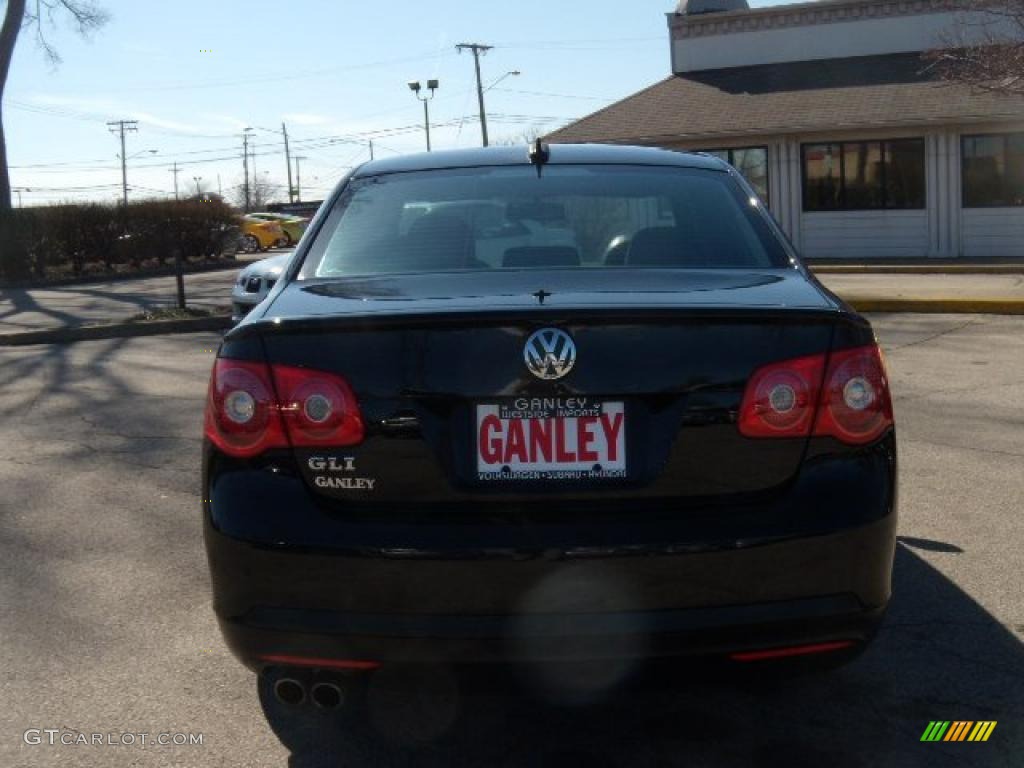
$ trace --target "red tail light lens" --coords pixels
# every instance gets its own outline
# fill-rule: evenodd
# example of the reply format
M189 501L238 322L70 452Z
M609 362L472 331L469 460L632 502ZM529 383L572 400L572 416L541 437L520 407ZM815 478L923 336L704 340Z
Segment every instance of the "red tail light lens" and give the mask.
M354 393L343 378L334 374L307 369L224 359L217 359L212 373L205 417L205 436L223 452L236 457L252 457L276 447L345 446L360 443L365 437L364 423Z
M815 355L774 364L758 369L748 383L740 410L739 427L741 434L750 437L805 437L809 435L813 424L825 363L824 355Z
M273 447L287 447L288 443L280 417L268 366L264 364L222 359L215 361L210 383L205 420L205 434L219 449L233 456L246 457L255 456Z
M774 659L779 659L833 652L851 648L856 644L852 641L836 641L832 642L775 648L755 651L738 652L730 654L730 658L736 661L747 662Z
M891 397L880 351L876 344L857 348L837 351L828 356L828 368L824 354L775 363L758 369L748 382L740 410L738 424L741 434L750 437L806 437L812 433L817 436L831 436L849 444L866 444L878 438L893 424Z
M360 443L365 437L365 427L355 396L347 382L341 376L313 370L278 365L271 367L280 401L280 410L293 446L346 446Z
M821 405L814 435L831 435L847 443L862 444L873 441L893 425L893 413L888 381L880 351L876 345L862 347L834 352L831 356L821 399Z

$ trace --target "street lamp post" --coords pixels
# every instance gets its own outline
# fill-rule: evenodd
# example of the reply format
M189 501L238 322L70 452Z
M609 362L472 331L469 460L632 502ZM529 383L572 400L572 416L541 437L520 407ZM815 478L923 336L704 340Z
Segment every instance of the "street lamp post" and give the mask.
M521 75L521 71L517 70L513 70L508 72L507 72L489 85L483 89L485 93L490 90L494 88L504 80L512 76L517 76Z
M439 81L435 79L431 79L427 81L426 87L430 92L430 96L420 96L422 88L420 81L409 81L408 86L418 99L423 102L424 108L426 142L427 152L431 151L430 127L429 110L429 102L434 96L436 91L439 87Z
M201 197L200 183L203 177L199 176L193 176L193 179L196 185L196 191L197 199Z

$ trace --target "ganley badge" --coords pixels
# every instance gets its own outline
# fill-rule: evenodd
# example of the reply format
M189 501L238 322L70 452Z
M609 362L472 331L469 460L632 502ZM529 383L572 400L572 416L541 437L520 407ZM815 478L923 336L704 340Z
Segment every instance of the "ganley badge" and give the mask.
M556 328L545 328L535 332L527 339L524 349L524 360L527 367L536 377L545 380L557 380L568 374L573 368L576 358L576 347L568 333Z

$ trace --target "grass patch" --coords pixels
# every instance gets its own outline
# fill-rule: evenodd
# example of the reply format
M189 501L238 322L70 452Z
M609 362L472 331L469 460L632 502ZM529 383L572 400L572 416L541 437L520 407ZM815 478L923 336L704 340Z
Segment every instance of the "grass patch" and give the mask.
M229 307L206 309L188 307L181 309L177 307L160 307L146 311L128 318L127 322L139 323L207 317L231 313Z

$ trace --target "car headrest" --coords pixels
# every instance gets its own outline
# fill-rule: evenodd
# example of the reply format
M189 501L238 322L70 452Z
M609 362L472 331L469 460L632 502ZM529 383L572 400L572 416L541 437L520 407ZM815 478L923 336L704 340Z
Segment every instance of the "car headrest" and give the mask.
M463 268L470 265L475 258L475 239L472 229L462 218L454 214L441 212L428 214L416 221L411 227L405 238L409 257L415 262L412 266L432 269L455 268Z
M581 262L578 250L571 246L523 246L506 249L503 260L503 267L510 268L531 268L579 266Z
M625 259L625 265L630 266L663 267L685 267L692 257L685 239L676 227L653 227L640 230L634 235Z

